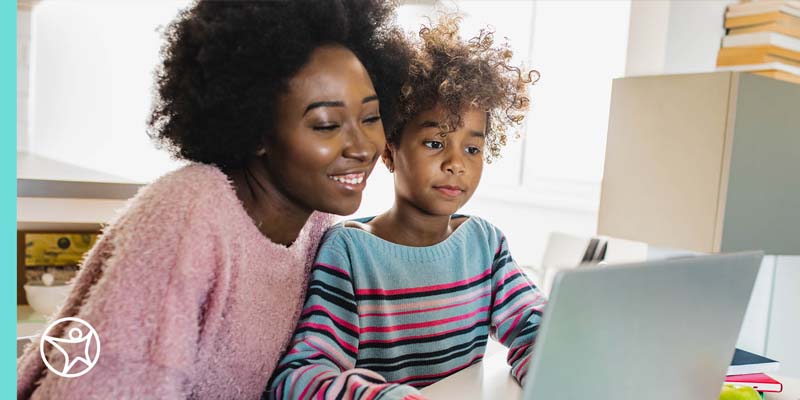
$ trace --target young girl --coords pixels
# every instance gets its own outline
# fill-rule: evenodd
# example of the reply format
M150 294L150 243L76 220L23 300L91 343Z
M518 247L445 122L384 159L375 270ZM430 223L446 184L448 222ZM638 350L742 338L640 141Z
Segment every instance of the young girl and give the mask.
M386 145L382 116L389 126L403 80L408 53L402 34L390 24L394 7L380 0L307 0L258 2L198 0L167 28L164 62L157 81L158 100L151 121L152 135L190 164L163 177L141 190L88 254L72 293L54 318L78 317L94 327L103 346L95 366L78 378L62 377L44 367L43 356L60 371L66 360L55 347L34 342L18 361L17 398L47 399L258 399L295 327L303 304L307 278L320 238L331 222L330 213L346 215L357 210L367 178ZM65 339L78 325L64 323L46 333ZM69 359L95 353L69 346Z
M307 300L288 352L280 362L270 387L273 398L417 398L419 389L482 360L489 334L509 348L508 361L517 380L523 382L545 300L513 262L503 232L481 218L454 214L473 195L481 176L484 158L495 157L506 140L506 128L519 123L528 104L525 91L531 75L509 65L511 51L506 47L493 47L492 34L485 32L465 43L458 39L457 18L445 17L437 27L422 28L409 82L403 87L401 122L388 136L388 145L382 160L395 175L395 205L383 214L337 225L328 231L315 261Z

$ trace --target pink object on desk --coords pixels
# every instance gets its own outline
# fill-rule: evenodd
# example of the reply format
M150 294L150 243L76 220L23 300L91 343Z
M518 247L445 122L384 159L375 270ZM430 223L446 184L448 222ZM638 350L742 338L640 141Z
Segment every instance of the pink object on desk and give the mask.
M725 382L733 384L737 386L749 386L761 392L781 392L783 388L782 384L778 381L763 373L758 373L756 374L730 375L726 377Z

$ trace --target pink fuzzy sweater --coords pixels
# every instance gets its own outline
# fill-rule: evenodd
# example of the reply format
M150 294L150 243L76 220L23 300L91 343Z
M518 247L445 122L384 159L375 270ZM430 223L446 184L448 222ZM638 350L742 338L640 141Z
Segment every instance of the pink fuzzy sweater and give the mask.
M221 398L251 399L260 397L294 329L303 301L308 272L322 234L334 219L329 215L314 212L291 247L275 244L262 235L244 209L226 175L213 166L193 164L168 174L141 190L115 222L109 225L96 245L88 254L73 290L63 307L53 319L76 316L90 323L96 330L101 342L101 352L96 365L85 375L74 378L63 378L47 370L40 356L38 340L28 347L18 362L17 398L54 399L146 399Z

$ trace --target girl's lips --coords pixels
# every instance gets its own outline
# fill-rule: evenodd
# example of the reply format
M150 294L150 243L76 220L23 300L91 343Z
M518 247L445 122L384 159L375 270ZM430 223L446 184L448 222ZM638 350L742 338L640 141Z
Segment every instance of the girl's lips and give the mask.
M445 186L435 186L434 189L435 189L441 193L449 197L456 197L460 195L464 192L463 190L457 187Z

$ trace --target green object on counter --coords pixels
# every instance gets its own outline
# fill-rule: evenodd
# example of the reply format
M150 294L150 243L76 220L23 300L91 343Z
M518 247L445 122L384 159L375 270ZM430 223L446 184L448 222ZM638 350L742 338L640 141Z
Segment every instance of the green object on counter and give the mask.
M720 394L719 400L760 400L763 398L761 394L751 387L745 386L736 387L725 383Z

